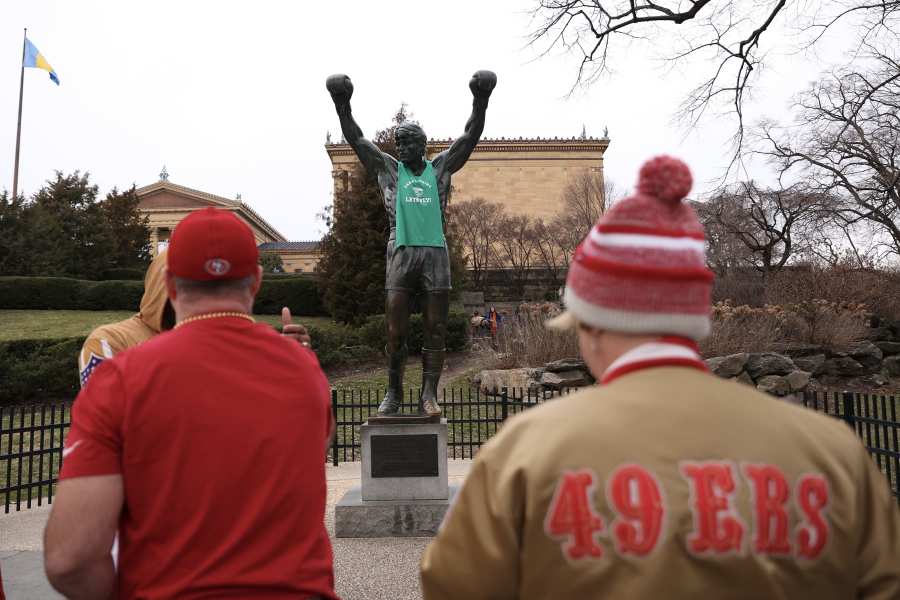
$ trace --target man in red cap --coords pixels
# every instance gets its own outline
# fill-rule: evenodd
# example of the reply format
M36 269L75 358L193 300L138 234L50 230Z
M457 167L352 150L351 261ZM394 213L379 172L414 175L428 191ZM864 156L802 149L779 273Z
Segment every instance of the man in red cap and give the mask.
M174 231L168 250L166 288L177 319L175 329L127 350L100 364L74 404L72 426L66 441L58 491L45 534L45 567L52 586L70 598L258 598L334 598L331 546L324 526L326 488L324 455L333 427L327 382L312 351L252 320L250 313L261 279L256 244L250 229L233 214L210 208L190 214ZM118 530L119 558L117 573L109 551Z
M636 195L616 203L598 222L578 248L568 273L564 297L567 311L551 323L558 329L577 328L581 354L601 385L547 403L510 420L480 451L437 537L427 549L420 568L425 599L486 598L723 598L745 600L764 598L900 599L900 512L885 479L850 428L838 420L771 398L745 385L719 379L707 372L695 342L708 334L712 275L705 265L703 228L685 199L693 183L689 169L678 159L659 157L642 166Z

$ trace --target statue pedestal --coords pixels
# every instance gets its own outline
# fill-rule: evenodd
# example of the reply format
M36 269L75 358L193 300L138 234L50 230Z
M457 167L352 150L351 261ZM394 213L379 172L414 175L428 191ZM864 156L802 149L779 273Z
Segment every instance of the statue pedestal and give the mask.
M448 485L447 462L447 422L387 423L371 420L361 426L361 486L350 489L335 507L335 537L427 537L435 535L456 490Z

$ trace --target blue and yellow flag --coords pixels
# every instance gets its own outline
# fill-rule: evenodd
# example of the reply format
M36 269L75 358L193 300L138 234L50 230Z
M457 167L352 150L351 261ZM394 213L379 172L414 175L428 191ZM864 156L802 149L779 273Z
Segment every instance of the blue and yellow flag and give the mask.
M23 66L43 69L49 72L50 79L58 85L59 85L59 79L54 70L43 56L33 44L26 37L25 44L25 50Z

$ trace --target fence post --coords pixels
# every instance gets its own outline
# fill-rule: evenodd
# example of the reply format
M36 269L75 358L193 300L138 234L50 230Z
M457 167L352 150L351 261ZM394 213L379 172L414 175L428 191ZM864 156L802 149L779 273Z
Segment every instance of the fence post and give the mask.
M842 392L842 399L843 413L841 417L855 432L855 421L854 394L851 392Z
M502 421L505 421L508 417L508 387L503 387L501 391L501 411Z
M337 390L333 387L331 391L332 399L332 410L335 428L334 433L334 437L332 441L332 462L333 466L337 467L339 463L338 452L338 438L337 425L338 421L337 412Z

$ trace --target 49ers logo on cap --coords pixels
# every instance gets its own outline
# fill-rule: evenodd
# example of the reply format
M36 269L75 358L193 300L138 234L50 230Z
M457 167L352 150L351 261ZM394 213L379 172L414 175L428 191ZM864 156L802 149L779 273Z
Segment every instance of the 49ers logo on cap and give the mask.
M221 258L213 258L206 261L204 265L204 268L207 273L216 277L220 277L226 275L231 269L231 265L229 261Z

